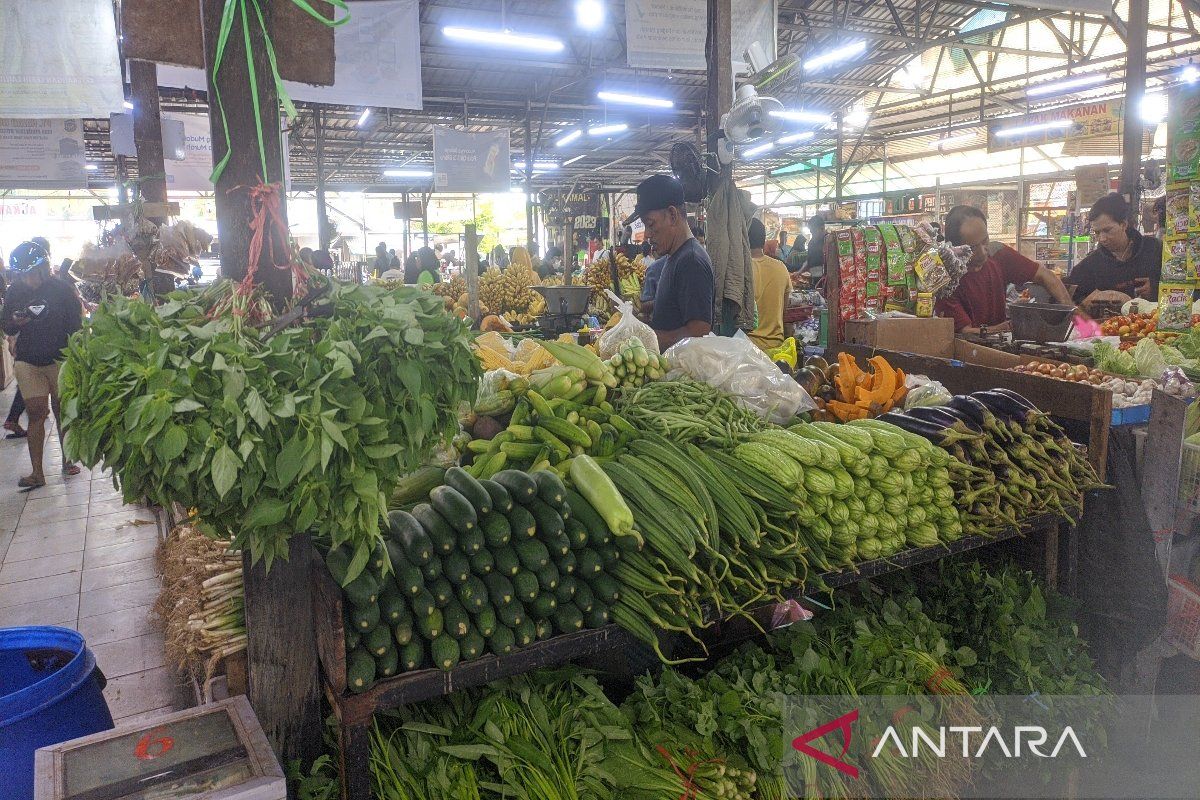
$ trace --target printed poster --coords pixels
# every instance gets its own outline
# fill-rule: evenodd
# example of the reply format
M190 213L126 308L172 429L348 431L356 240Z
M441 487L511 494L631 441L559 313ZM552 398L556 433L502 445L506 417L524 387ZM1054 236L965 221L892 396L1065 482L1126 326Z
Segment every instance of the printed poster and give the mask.
M706 70L705 47L707 31L707 0L625 0L627 66L644 68ZM771 62L776 59L776 22L777 16L775 0L731 0L732 56L736 73L742 71L743 54L752 43L758 42Z
M112 0L0 0L0 84L0 108L5 118L48 119L103 117L122 108L124 99Z
M0 118L0 188L36 189L87 189L86 160L82 121L78 119L24 119Z
M468 132L442 126L435 126L433 147L434 159L434 187L437 191L460 192L507 192L510 186L509 130L505 129L485 132Z

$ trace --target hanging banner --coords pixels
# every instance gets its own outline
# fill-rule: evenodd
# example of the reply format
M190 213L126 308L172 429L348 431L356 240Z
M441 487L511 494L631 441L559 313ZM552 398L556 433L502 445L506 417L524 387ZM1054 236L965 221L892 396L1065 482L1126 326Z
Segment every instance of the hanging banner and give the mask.
M82 121L78 119L57 120L0 118L0 188L33 189L87 189L86 160Z
M510 187L509 131L468 132L435 125L433 141L434 167L434 188L438 191L461 192L507 192Z
M183 158L179 160L169 160L165 161L166 181L168 191L198 191L211 192L214 186L209 179L213 168L212 145L211 134L208 115L187 114L175 116L163 116L164 122L170 120L181 122L183 127Z
M112 0L56 0L52 2L29 2L25 0L0 0L0 95L0 109L7 118L60 118L103 117L122 108L124 99Z
M336 29L334 45L336 56L334 85L316 86L285 81L284 86L293 100L353 106L368 106L418 110L422 109L422 90L418 0L376 0L350 3L350 21ZM160 64L157 73L159 86L206 90L204 70Z
M547 227L558 228L571 223L573 230L593 230L598 226L600 215L600 195L599 191L578 189L570 192L563 190L546 190L540 193L540 204L544 211Z
M1119 143L1122 125L1123 99L1097 101L1037 112L1018 118L1006 118L988 123L988 152L1045 144L1051 142L1066 142L1063 155L1070 155L1081 143L1103 138L1114 139Z
M640 68L706 70L705 43L707 32L707 0L625 0L627 66ZM745 71L742 65L744 52L756 41L762 48L769 62L776 59L776 24L777 16L775 0L731 0L732 35L732 57L735 73Z

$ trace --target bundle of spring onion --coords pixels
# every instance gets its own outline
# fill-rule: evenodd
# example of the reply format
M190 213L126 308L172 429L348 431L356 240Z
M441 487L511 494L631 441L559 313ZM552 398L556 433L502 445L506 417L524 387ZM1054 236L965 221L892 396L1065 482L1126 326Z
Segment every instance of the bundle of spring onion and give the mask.
M893 411L878 418L935 443L967 468L956 473L961 480L955 486L964 529L973 534L985 534L1020 525L1021 521L1041 514L1055 514L1070 520L1082 512L1082 492L1103 487L1090 463L1078 451L1059 426L1022 396L1004 388L953 397L946 406L915 408L902 414Z
M201 681L211 679L226 658L245 649L246 643L241 553L229 550L229 542L208 538L189 522L175 526L160 546L157 555L158 566L163 579L163 588L154 606L156 615L164 622L167 656L179 669Z

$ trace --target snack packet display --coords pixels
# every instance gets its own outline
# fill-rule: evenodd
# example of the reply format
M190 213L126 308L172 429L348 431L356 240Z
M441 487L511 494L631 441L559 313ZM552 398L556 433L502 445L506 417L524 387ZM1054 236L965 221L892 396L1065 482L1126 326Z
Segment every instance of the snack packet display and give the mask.
M1187 237L1171 237L1164 240L1162 252L1162 264L1161 281L1169 283L1176 282L1183 282L1188 280L1188 263L1189 249ZM1194 265L1191 273L1195 274Z
M951 277L937 249L930 247L918 255L914 266L918 281L919 291L936 295L943 289L949 286Z
M840 285L841 286L838 313L838 318L842 320L854 318L857 311L857 303L856 299L858 279L854 256L854 247L853 238L849 229L837 230L835 234Z
M1200 236L1193 235L1187 240L1186 255L1186 282L1200 283ZM1166 280L1165 275L1159 280Z
M1189 284L1163 282L1159 287L1159 317L1157 325L1158 330L1169 331L1186 331L1190 328L1194 286Z
M864 232L862 228L854 227L851 231L854 255L854 262L856 273L856 279L854 284L855 296L856 315L862 317L866 311L866 274L867 270Z
M1189 186L1189 232L1200 232L1200 181L1193 181Z
M1187 234L1190 224L1190 199L1191 193L1187 183L1176 183L1168 186L1166 194L1166 234L1182 236Z
M879 229L874 226L867 226L862 232L865 255L864 292L863 310L874 315L882 311L885 299L884 286L884 256L883 241Z

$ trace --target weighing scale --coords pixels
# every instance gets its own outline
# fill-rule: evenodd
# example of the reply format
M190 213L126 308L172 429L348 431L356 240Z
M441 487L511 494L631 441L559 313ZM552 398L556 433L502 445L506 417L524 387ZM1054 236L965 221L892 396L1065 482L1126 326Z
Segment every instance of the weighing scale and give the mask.
M286 780L246 697L242 696L168 715L147 725L106 731L37 750L35 757L35 800L165 800L186 797L192 800L285 800Z
M545 338L555 338L564 333L573 333L579 330L582 325L582 319L586 312L591 291L590 286L532 286L531 288L543 296L546 302L546 312L537 318L539 327Z

